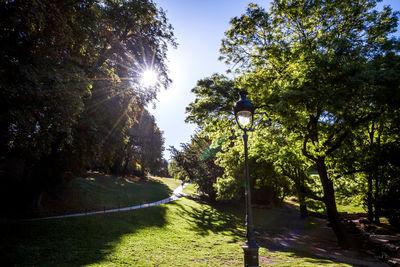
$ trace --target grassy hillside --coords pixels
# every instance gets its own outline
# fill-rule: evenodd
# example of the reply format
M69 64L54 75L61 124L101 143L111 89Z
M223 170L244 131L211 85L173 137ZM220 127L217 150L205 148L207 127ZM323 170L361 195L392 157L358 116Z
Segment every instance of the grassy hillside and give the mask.
M154 202L169 197L174 189L182 183L174 179L155 177L150 177L144 181L133 178L119 177L93 172L85 176L76 178L65 185L53 194L48 194L44 197L41 211L35 215L40 217L44 216L64 214L119 208Z

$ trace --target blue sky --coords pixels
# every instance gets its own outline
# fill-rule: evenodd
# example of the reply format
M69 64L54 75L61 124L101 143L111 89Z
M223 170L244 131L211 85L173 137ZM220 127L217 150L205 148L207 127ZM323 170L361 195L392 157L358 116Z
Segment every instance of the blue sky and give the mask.
M168 89L160 92L156 104L156 108L149 110L154 116L159 127L164 133L165 147L174 146L180 149L180 143L188 143L196 128L195 125L185 123L185 107L196 98L190 91L199 79L208 77L214 73L225 73L228 67L222 62L218 61L220 45L226 31L230 28L229 21L235 16L240 16L245 10L248 3L252 2L269 9L269 0L248 1L244 0L155 0L155 3L166 11L169 21L172 25L179 45L177 49L170 49L168 55L170 74L173 82ZM385 0L378 6L389 5L395 10L400 10L400 0ZM164 151L165 158L169 160L169 151Z

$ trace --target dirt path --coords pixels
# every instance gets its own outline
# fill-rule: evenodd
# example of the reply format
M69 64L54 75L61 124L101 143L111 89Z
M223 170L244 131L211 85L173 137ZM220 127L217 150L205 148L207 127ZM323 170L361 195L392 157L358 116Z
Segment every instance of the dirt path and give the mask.
M261 246L273 251L293 251L304 255L310 254L320 258L332 260L360 266L390 266L378 260L368 254L355 251L345 250L337 246L336 238L331 228L327 226L327 220L311 217L306 220L300 218L299 212L292 207L286 206L285 207L272 209L268 216L263 216L261 221L256 222L256 234ZM265 213L265 209L257 212Z

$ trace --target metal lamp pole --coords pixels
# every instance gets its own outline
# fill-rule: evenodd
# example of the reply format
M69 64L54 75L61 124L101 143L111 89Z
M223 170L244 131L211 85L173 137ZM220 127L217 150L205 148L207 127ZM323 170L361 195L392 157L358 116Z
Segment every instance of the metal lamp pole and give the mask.
M252 104L246 97L247 92L243 90L239 92L240 98L235 104L233 108L234 113L236 121L241 129L243 130L243 137L245 157L246 177L245 193L246 219L246 237L247 239L245 243L242 247L244 252L244 266L259 266L258 252L259 248L255 240L253 218L251 206L251 192L249 171L248 160L248 137L247 132L252 129L253 122L254 108Z
M247 143L248 137L247 132L245 129L243 136L245 155L246 177L245 197L246 205L246 235L247 239L246 242L242 247L244 251L244 260L245 266L258 266L259 263L258 258L258 251L259 247L255 240L253 218L251 204L251 192L249 172L248 159L248 152Z

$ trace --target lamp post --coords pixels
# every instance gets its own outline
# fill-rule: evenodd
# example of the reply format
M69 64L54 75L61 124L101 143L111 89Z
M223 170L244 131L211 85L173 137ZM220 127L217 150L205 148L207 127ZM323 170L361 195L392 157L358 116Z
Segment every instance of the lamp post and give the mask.
M242 247L244 251L244 266L259 266L258 253L259 246L257 244L255 240L254 231L253 219L251 205L251 197L250 182L248 160L248 152L247 145L248 137L247 132L251 130L253 125L254 107L250 101L246 97L247 93L245 90L241 90L239 93L240 98L235 104L233 108L234 115L237 123L240 129L243 130L243 136L245 156L246 178L245 190L246 214L246 237L247 239L245 243Z

